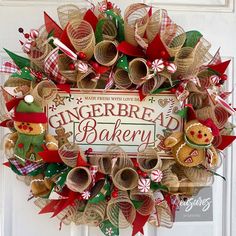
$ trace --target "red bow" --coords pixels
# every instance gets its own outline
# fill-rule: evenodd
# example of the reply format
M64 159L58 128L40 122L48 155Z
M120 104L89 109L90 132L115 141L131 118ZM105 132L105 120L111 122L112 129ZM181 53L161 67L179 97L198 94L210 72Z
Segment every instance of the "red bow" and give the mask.
M219 134L219 130L217 126L216 126L211 118L209 118L205 120L199 120L200 123L210 128L211 128L213 136L218 136Z

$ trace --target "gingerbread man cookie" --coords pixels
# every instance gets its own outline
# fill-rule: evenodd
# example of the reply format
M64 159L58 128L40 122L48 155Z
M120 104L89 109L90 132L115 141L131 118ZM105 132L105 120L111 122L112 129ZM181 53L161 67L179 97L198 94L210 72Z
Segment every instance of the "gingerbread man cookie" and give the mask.
M65 128L61 127L57 127L59 128L56 128L55 133L56 131L57 136L55 137L58 142L58 146L60 147L65 144L68 143L69 143L68 137L69 138L72 134L72 132L65 132Z
M215 149L212 145L212 142L214 138L219 132L212 120L208 119L209 120L203 121L193 120L186 123L185 127L184 132L176 132L171 135L167 138L166 138L164 142L165 146L170 147L175 158L178 163L182 165L187 167L191 167L206 163L213 167L217 166L218 162L218 155ZM210 157L208 156L210 152Z

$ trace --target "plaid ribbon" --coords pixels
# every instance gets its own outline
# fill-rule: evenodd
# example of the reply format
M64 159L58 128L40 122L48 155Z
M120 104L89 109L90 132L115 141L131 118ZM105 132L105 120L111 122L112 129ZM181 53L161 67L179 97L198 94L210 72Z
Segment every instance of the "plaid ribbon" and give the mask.
M162 17L161 26L160 33L163 33L167 27L174 25L174 23L168 15L168 14L166 10L162 10Z
M56 49L52 50L46 58L44 62L44 69L45 71L51 79L60 84L64 84L66 83L66 79L63 77L59 71L58 62L58 54L59 48L54 48Z
M31 162L32 161L26 160L25 165L20 164L18 160L16 159L12 159L10 160L9 160L11 164L15 166L18 171L23 175L26 175L35 170L43 166L45 164L41 163Z
M19 66L18 68L14 63L10 62L5 62L0 68L0 72L5 73L9 73L11 74L17 72L19 70Z

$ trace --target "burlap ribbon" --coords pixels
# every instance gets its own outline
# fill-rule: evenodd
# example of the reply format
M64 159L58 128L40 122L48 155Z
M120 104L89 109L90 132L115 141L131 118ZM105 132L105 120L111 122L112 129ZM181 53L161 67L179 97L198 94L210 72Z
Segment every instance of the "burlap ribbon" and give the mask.
M125 191L119 191L118 194L119 195L115 198L110 198L112 199L108 202L107 211L107 216L111 223L115 226L119 228L126 228L130 226L133 222L135 219L136 214L136 210L128 195L129 194Z
M80 8L78 6L71 4L65 4L67 5L62 5L57 8L57 11L60 24L64 30L69 21L77 19L83 19L83 17L86 11L86 9Z
M86 21L77 18L72 20L68 23L67 29L67 33L70 40L77 52L83 52L86 56L86 60L88 60L92 58L94 52L95 44L95 38L93 29L91 25Z

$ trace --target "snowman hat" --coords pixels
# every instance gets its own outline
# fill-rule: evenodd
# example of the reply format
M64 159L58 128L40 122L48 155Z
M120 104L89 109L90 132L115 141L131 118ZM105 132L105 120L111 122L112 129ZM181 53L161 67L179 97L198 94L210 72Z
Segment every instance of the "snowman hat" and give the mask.
M47 123L47 118L46 114L43 110L34 100L33 96L31 95L26 95L23 100L21 100L15 109L14 115L13 118L14 121L22 122L37 123Z

